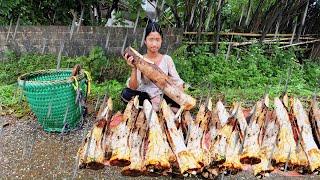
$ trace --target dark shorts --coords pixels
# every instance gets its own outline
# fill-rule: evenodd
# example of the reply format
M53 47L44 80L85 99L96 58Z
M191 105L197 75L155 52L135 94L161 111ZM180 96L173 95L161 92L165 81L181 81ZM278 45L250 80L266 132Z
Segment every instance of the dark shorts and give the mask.
M121 94L121 98L123 101L123 102L127 103L134 97L138 95L139 97L139 105L142 106L145 99L151 100L150 95L149 97L148 93L135 90L133 90L129 88L124 88ZM171 105L171 107L175 107L180 108L180 105L178 104L170 98L168 96L164 95L163 97L166 101L167 103Z

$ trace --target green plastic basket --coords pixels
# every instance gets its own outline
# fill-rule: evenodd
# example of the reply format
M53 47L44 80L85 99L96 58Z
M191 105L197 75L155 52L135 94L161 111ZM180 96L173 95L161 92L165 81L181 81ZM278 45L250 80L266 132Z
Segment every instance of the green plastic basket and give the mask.
M18 79L18 83L27 99L29 105L36 116L38 121L44 129L45 131L52 132L61 132L64 130L70 130L76 128L80 123L82 112L82 107L76 101L76 90L75 86L78 85L82 92L86 94L87 86L87 77L83 71L73 78L71 79L72 69L51 70L42 70L22 75Z

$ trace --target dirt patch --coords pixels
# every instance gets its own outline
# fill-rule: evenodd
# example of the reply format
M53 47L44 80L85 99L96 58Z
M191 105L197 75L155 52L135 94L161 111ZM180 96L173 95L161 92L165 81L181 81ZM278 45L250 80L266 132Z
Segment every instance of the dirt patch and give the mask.
M101 170L75 170L76 153L81 143L86 130L85 128L70 132L62 136L61 134L55 133L46 133L37 126L36 120L32 117L25 118L18 120L12 117L6 116L0 116L0 120L1 124L6 123L7 125L1 130L0 139L0 177L6 179L55 179L71 179L73 176L77 179L101 179L105 178L110 179L127 179L128 177L121 176L120 168L114 167L106 167ZM139 177L139 179L150 179L150 177ZM84 125L90 127L91 124L90 122Z

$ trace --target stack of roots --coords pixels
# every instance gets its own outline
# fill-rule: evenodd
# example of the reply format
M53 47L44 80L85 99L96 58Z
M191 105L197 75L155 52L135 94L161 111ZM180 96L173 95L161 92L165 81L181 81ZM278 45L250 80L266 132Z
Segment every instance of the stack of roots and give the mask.
M227 175L249 170L257 177L267 176L273 172L295 172L301 174L317 174L320 170L320 111L316 99L312 98L309 109L305 109L299 99L285 95L280 98L276 97L272 103L267 94L250 109L243 109L240 103L236 102L228 110L220 100L214 104L210 98L199 106L199 111L193 114L182 107L175 114L165 100L161 101L159 111L155 113L149 101L144 101L143 106L139 106L138 97L133 98L127 105L125 111L112 113L112 102L110 98L102 103L95 122L78 151L79 168L101 169L108 165L123 167L121 173L127 176L137 176L141 175L158 176L162 175L171 176L193 176L208 178L214 178L220 175Z

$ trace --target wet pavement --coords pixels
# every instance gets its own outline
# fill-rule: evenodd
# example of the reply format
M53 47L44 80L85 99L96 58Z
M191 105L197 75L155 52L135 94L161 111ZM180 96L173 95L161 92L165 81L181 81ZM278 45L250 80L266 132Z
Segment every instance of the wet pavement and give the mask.
M18 120L12 117L4 116L0 116L0 127L5 124L5 127L0 130L0 179L73 179L127 179L128 177L122 176L120 172L121 168L113 167L106 167L101 170L77 170L75 165L76 157L76 153L82 141L85 132L85 128L62 135L58 133L46 133L38 127L35 119L31 117ZM139 177L139 179L150 179L150 177ZM90 126L91 123L85 124Z
M92 118L86 118L90 121L84 125L84 128L62 135L58 133L46 133L38 126L36 120L31 116L25 117L21 119L17 119L10 116L0 116L0 179L84 179L172 179L172 177L152 177L142 176L134 178L122 176L121 173L121 168L115 167L106 167L101 170L93 170L83 169L79 170L76 168L76 153L82 141L84 136L87 131L86 127L92 127ZM226 176L222 179L257 179L251 174L253 173L243 171L234 176ZM303 179L307 178L316 179L320 179L320 176L297 176L293 179ZM275 176L279 179L287 179L290 177L284 176ZM197 179L197 177L187 178L190 179ZM275 175L272 175L272 179L274 179Z

